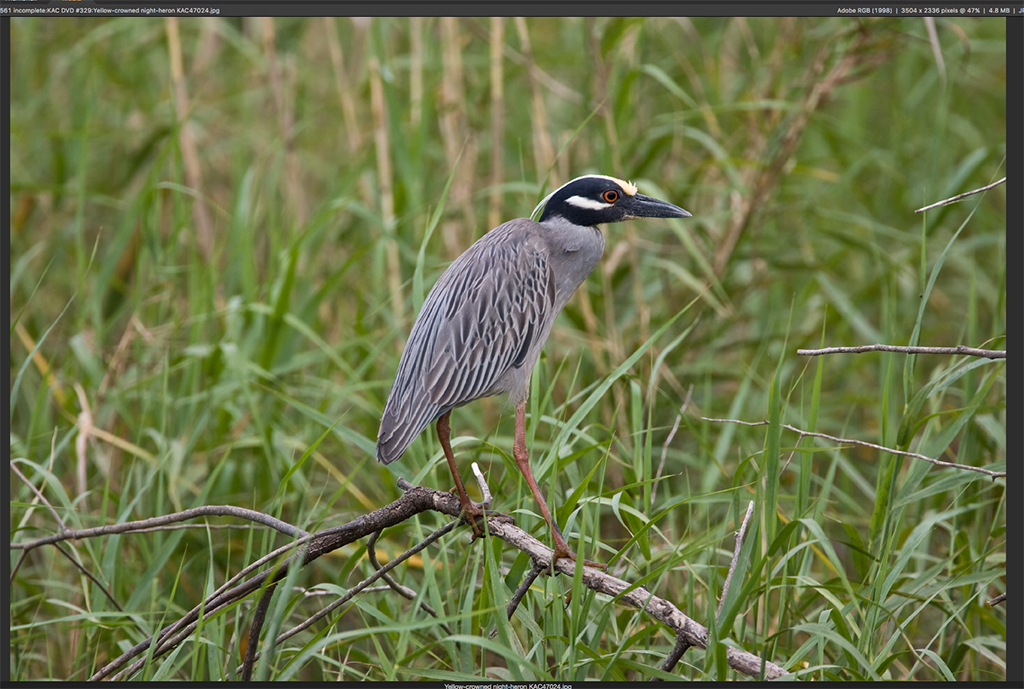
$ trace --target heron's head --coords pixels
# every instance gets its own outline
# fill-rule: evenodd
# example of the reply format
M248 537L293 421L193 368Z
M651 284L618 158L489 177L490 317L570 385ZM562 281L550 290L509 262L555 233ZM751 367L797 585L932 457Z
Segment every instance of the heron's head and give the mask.
M576 225L593 226L636 218L682 218L692 216L689 212L673 204L640 194L634 184L617 178L601 175L587 175L576 178L560 187L543 199L534 210L533 215L541 223L556 217L560 217Z

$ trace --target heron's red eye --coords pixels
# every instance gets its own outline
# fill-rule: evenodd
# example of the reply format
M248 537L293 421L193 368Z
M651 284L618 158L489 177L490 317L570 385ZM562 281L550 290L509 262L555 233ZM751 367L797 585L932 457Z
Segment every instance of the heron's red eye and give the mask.
M614 203L618 199L619 195L616 190L608 190L603 193L603 198L606 202L610 203Z

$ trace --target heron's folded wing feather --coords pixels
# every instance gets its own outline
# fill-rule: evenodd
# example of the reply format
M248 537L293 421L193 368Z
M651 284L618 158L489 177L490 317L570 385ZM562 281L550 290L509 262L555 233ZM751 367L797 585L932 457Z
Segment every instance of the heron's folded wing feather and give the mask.
M494 387L510 368L523 366L533 348L543 345L538 340L554 307L554 277L542 246L530 232L511 231L494 243L480 243L458 260L468 259L454 271L445 287L445 309L437 327L432 354L424 369L423 382L432 402L442 407L454 407L475 399L501 392Z

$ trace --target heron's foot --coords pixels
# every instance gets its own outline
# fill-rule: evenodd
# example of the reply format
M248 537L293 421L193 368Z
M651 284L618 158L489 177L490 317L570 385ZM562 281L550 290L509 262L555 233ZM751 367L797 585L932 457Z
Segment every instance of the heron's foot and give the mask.
M577 556L571 549L559 532L553 532L554 540L554 550L551 561L549 574L554 574L554 565L557 560L563 558L568 558L576 562L580 561ZM606 564L605 564L584 559L582 563L586 566L604 570L608 569Z
M489 503L477 503L469 500L468 504L463 504L462 517L462 521L471 525L474 531L474 539L483 535L482 527L485 520L490 519L501 522L515 524L513 517L496 510L488 509Z
M490 521L513 524L515 523L513 517L496 510L482 509L471 517L463 511L463 522L469 523L473 528L474 533L472 540L474 541L484 535L483 528L485 521ZM475 507L480 507L480 504L474 503Z
M474 536L474 540L484 534L483 525L486 519L486 512L489 510L485 510L481 504L470 501L462 503L462 520L467 523L473 528Z

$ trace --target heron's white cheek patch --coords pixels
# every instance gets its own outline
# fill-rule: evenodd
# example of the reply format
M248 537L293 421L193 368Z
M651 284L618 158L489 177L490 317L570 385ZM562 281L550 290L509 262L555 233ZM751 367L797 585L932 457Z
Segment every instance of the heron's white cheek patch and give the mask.
M598 211L610 208L613 204L603 202L580 196L573 196L566 199L566 203L575 206L575 207Z

